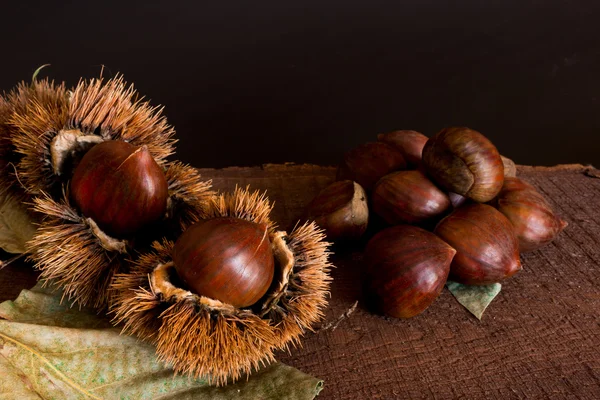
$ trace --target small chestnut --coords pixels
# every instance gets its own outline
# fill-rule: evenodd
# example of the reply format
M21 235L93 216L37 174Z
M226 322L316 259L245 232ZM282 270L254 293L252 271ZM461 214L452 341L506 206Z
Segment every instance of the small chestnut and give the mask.
M378 141L386 143L397 149L404 157L409 168L416 168L421 161L423 148L428 140L428 137L419 132L412 130L398 130L391 132L378 135Z
M372 195L372 206L374 211L388 223L393 225L402 223L415 224L427 221L443 213L450 208L451 204L449 197L424 175L421 171L412 170L410 171L400 171L389 174L380 179L375 186Z
M423 150L423 157L422 161L427 174L439 185L447 190L467 197L479 202L487 202L494 198L499 192L503 184L504 168L500 154L494 145L482 134L472 129L461 127L455 127L444 129L428 140Z
M271 284L274 274L274 259L267 227L244 219L229 217L219 217L198 222L187 229L176 241L173 252L173 260L178 276L192 292L241 308L249 307L258 301L267 291Z
M499 211L506 216L513 226L516 235L519 241L519 248L520 252L532 251L541 247L552 241L568 224L554 213L552 208L540 192L523 180L515 177L505 178L503 187L495 202Z
M509 220L501 213L490 205L476 203L470 203L456 209L451 214L440 221L433 232L457 251L450 268L450 278L460 283L472 285L485 285L498 282L513 275L521 269L519 254L518 241Z
M127 236L160 219L166 212L168 193L168 185L164 172L152 157L145 145L140 147L121 141L106 141L93 146L83 157L75 169L70 184L70 196L83 215L94 220L103 231L117 237Z
M431 305L440 294L447 280L451 262L456 252L453 248L435 235L421 228L408 225L398 225L383 230L376 234L368 243L365 251L366 271L366 290L367 302L378 311L390 316L398 318L408 318L418 315Z
M366 194L362 187L357 183L349 180L335 182L323 189L311 202L307 208L307 218L316 222L318 226L324 229L328 239L332 241L356 240L360 238L366 231L369 219L369 213Z
M362 186L366 191L370 191L378 180L389 173L398 170L405 169L406 165L406 161L400 152L388 144L381 142L375 142L371 143L364 143L351 150L344 155L344 159L338 170L337 180L353 180Z

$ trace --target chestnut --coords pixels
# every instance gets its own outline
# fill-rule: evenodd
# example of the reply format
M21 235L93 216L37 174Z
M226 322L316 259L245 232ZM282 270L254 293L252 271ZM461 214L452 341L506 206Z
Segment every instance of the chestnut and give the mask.
M412 170L410 171L400 171L389 174L380 179L375 186L372 196L372 206L374 211L388 223L393 225L402 223L415 224L427 221L441 214L450 208L451 204L449 197L425 176L421 171Z
M503 187L495 202L499 211L506 216L512 224L519 243L519 252L525 252L537 249L552 241L568 224L554 213L552 208L540 192L523 180L515 177L505 178Z
M404 157L409 168L415 168L420 164L422 157L422 151L428 139L428 137L419 132L412 130L398 130L391 132L377 135L378 141L386 143L397 149Z
M451 214L440 221L435 228L433 232L457 251L450 268L450 279L464 284L477 285L485 285L498 282L513 275L521 269L518 241L509 220L501 213L490 205L475 203L470 203L456 209Z
M501 157L497 149L487 138L477 131L463 127L453 127L444 129L428 140L423 150L423 157L422 161L427 174L439 185L447 190L470 198L478 202L487 202L494 198L499 192L503 184L504 168Z
M510 159L502 155L501 156L501 157L504 169L504 177L516 177L517 173L516 165L513 160Z
M188 288L194 293L226 303L238 308L250 307L265 295L273 279L275 263L267 226L239 218L229 217L219 217L197 222L186 230L175 243L172 257L177 274Z
M428 308L440 294L447 280L451 262L456 252L453 248L435 235L421 228L409 225L398 225L383 230L376 234L368 243L365 251L366 271L366 290L367 302L378 311L390 316L398 318L408 318L418 315Z
M366 191L370 191L378 180L389 173L398 170L405 169L407 163L401 153L391 146L382 142L374 142L372 143L364 143L351 150L344 155L344 159L338 170L337 180L353 180L362 186Z
M369 213L366 194L364 190L358 183L348 180L334 182L322 190L311 202L307 208L307 219L315 221L319 227L324 228L328 240L335 241L355 240L360 238L366 231L369 219Z
M152 157L146 146L138 147L122 141L115 140L100 143L91 148L83 157L75 169L70 184L70 196L83 215L92 219L104 232L117 237L127 236L160 219L166 212L168 193L168 185L164 172Z

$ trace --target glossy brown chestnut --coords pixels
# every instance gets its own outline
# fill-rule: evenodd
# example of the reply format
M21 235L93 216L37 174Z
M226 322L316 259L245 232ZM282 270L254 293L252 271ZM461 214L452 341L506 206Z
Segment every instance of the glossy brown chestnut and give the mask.
M353 180L362 186L366 191L370 191L378 180L389 173L398 170L405 169L406 162L402 154L391 146L381 142L373 142L360 145L346 153L343 161L338 170L337 180Z
M506 216L512 224L519 243L520 252L532 251L541 247L552 241L568 224L557 216L548 202L535 188L526 182L516 177L505 178L503 187L495 202L499 211Z
M494 198L499 192L503 184L504 168L501 157L496 148L489 140L480 133L471 129L462 127L444 129L427 141L423 151L423 164L427 173L436 183L449 191L465 196L479 202L487 202Z
M267 227L243 219L228 217L221 217L195 223L183 233L175 244L173 252L173 261L178 275L192 292L241 308L248 307L257 302L267 291L273 279L274 273L274 259L268 234Z
M364 233L367 227L369 219L369 213L366 193L358 183L348 180L334 182L323 189L311 202L307 208L307 218L316 222L318 226L325 230L328 239L335 242L337 241L354 240L359 239Z
M431 305L441 292L447 280L451 261L456 252L453 248L433 234L423 229L408 225L398 225L381 231L372 238L367 245L365 252L366 269L366 291L367 301L378 311L390 316L398 318L408 318L418 315Z
M394 147L404 156L408 168L416 168L422 160L422 151L428 139L428 137L419 132L412 130L399 130L378 135L378 141L386 143Z
M107 141L96 145L85 154L76 168L70 183L70 196L83 215L94 220L103 231L116 237L129 236L147 225L160 219L166 211L168 192L168 185L164 172L152 157L145 146L137 147L122 141Z
M460 207L439 222L433 232L457 251L450 268L450 279L464 284L477 285L484 285L498 282L513 275L521 269L517 239L510 221L501 213L490 205L471 203Z
M449 209L451 205L449 197L424 175L421 171L412 170L410 171L400 171L389 174L380 179L375 186L372 195L372 203L373 211L383 218L386 222L393 225L403 223L414 224L428 221Z

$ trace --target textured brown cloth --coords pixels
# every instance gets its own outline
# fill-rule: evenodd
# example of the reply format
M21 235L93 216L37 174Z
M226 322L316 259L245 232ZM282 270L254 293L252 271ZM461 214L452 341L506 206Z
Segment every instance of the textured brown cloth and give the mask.
M569 224L557 240L540 250L522 255L523 270L503 284L502 290L479 321L455 301L446 289L437 301L421 315L409 320L395 320L372 314L365 309L361 293L362 244L351 248L335 248L333 278L330 306L326 312L326 319L316 333L307 333L301 347L278 355L278 359L326 381L319 399L370 399L421 398L508 399L533 398L600 399L600 218L600 170L579 165L552 167L519 167L519 176L536 186ZM335 168L306 165L266 165L254 168L202 169L203 178L213 179L214 188L226 190L239 186L265 190L275 205L273 217L283 229L291 229L301 215L305 206L319 190L335 179ZM0 300L16 297L21 288L34 284L35 275L28 266L16 265L0 270Z

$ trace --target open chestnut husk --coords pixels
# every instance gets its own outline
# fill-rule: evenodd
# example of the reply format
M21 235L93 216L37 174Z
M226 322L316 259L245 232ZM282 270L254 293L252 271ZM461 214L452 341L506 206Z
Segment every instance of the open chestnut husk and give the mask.
M537 191L534 187L521 179L514 177L505 178L501 192L493 202L501 213L505 215L512 224L519 243L519 252L525 252L535 250L551 242L568 224L557 215L541 193Z
M366 271L366 292L367 302L376 310L386 315L398 318L408 318L418 315L428 308L440 294L447 280L451 263L456 251L449 245L432 233L418 227L407 225L398 225L383 230L376 234L368 243L365 251Z
M367 201L367 196L364 190L358 183L348 180L334 182L323 189L309 204L306 211L306 218L309 220L314 220L325 232L328 239L334 242L343 241L350 241L359 239L365 232L367 228L369 220L369 211Z
M369 192L380 178L396 170L401 170L406 168L406 162L402 154L392 146L382 142L374 142L370 143L364 143L345 153L343 161L339 167L337 175L337 180L351 180L356 182Z
M298 226L290 233L278 231L269 216L272 207L264 194L237 189L232 193L224 193L214 199L209 215L181 236L177 244L167 240L154 243L152 252L143 253L134 263L129 271L117 274L110 289L114 294L112 308L115 324L123 324L125 333L135 335L154 344L159 359L173 366L174 371L196 377L207 377L212 384L221 385L235 381L252 370L274 360L274 352L299 343L301 336L323 317L323 309L327 303L329 281L328 243L323 241L324 235L313 222ZM267 291L255 301L262 289L253 288L254 298L232 305L244 296L236 286L243 286L257 278L273 277ZM206 284L211 285L214 275L220 282L215 285L233 287L233 297L217 299L217 295L206 290ZM252 273L239 273L239 267L229 267L241 254L245 261L263 265L252 265ZM206 263L203 268L197 268L197 257ZM269 273L274 262L274 274ZM195 285L201 280L202 288ZM258 258L252 259L255 252Z
M451 205L448 195L441 190L420 171L416 170L400 171L389 174L380 179L375 186L371 199L374 212L380 216L388 223L393 225L405 223L416 224L428 221L444 213Z
M444 129L428 140L423 150L423 156L422 163L427 173L432 179L436 183L447 190L467 197L479 202L486 202L492 200L499 192L502 187L504 176L504 166L500 155L497 149L487 138L477 131L463 127L455 127Z
M44 217L27 246L29 257L41 272L40 279L51 279L64 290L65 299L101 309L108 307L110 296L107 289L114 274L126 268L133 249L140 250L156 239L179 233L207 211L207 204L214 194L210 189L210 182L203 182L195 169L177 162L167 163L165 158L173 152L173 130L155 108L138 100L138 94L119 77L108 81L99 80L81 81L69 94L64 86L41 91L35 95L22 95L14 98L27 104L13 106L10 120L13 151L21 156L15 168L20 184L31 198L32 211Z
M399 130L382 134L377 135L377 140L386 143L397 149L403 156L407 164L407 168L415 168L420 164L422 157L422 152L425 145L428 140L428 137L419 132L412 130Z
M472 203L461 206L439 222L433 232L457 251L450 268L450 279L464 284L475 285L485 285L499 282L517 273L521 268L518 242L511 223L504 215L490 205Z

